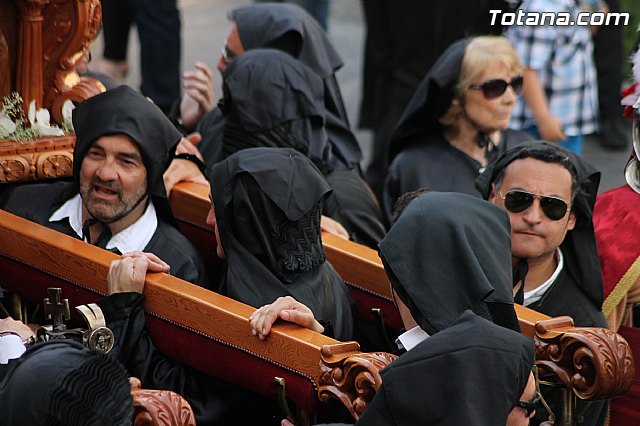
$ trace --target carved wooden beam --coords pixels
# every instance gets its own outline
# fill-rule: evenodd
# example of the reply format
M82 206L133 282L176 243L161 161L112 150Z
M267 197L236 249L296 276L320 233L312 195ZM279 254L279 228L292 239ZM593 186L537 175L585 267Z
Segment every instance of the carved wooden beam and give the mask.
M332 398L339 400L356 420L360 418L380 387L382 382L380 371L397 358L397 356L384 352L374 353L363 353L353 354L354 350L358 351L357 345L350 347L348 343L341 345L327 345L322 348L322 359L321 364L322 376L320 377L318 393L321 401L328 402Z
M11 141L0 141L0 183L47 179L72 175L73 163L73 150L75 143L75 135L66 135L59 137L43 137L35 140L19 142Z
M49 0L15 0L20 12L19 16L18 55L16 74L16 89L23 97L25 112L30 101L35 100L37 109L42 107L44 87L43 80L43 57L42 30L44 18L43 11Z
M159 426L196 426L195 417L190 405L182 396L171 391L163 390L142 389L140 380L134 377L130 378L131 386L131 393L133 398L134 412L133 422L134 426L150 425Z
M562 384L575 393L580 399L593 400L618 397L625 394L631 387L635 373L634 361L628 342L618 334L607 329L598 328L574 327L570 317L562 317L537 322L535 329L536 363L540 369L541 375L546 380Z

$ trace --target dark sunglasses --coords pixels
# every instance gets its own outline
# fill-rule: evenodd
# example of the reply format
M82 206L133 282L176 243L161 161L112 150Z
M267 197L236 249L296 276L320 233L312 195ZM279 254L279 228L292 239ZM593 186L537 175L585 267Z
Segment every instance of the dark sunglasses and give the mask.
M519 407L525 410L527 418L531 417L534 412L538 407L542 398L538 395L536 395L532 400L528 401L519 401L515 403L515 406Z
M540 208L548 219L555 221L562 219L566 214L568 207L567 203L563 200L555 197L547 196L542 196L538 194L534 194L520 190L511 190L503 196L501 192L500 197L504 200L505 208L512 213L519 213L525 210L531 206L537 197L540 201Z
M234 59L236 55L229 49L227 44L227 40L225 39L222 47L221 48L221 54L223 58L224 62L228 64L230 61Z
M512 78L510 82L500 79L489 80L479 84L473 84L469 86L471 89L482 90L483 94L486 99L494 99L503 95L506 91L508 86L511 86L514 92L518 95L521 93L523 85L523 76L517 76Z

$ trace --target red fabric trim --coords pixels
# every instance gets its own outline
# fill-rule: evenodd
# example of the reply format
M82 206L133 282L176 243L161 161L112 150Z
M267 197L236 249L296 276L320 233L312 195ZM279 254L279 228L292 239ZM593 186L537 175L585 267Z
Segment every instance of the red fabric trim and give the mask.
M357 307L357 315L359 320L371 323L376 322L376 318L371 312L371 308L380 308L383 319L386 325L397 332L404 327L398 311L393 302L348 284L347 286L354 300Z
M597 247L603 275L605 300L614 289L622 277L640 254L640 245L637 241L640 237L640 195L633 191L629 186L625 186L609 191L598 196L595 205L593 218Z
M610 426L637 426L640 422L640 329L621 326L618 333L626 339L630 346L634 355L635 375L631 388L626 395L612 400L611 407Z

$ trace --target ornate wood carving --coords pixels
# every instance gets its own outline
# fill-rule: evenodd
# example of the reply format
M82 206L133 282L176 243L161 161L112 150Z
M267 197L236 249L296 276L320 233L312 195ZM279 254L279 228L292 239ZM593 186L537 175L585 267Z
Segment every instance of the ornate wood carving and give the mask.
M572 320L566 316L559 319L537 322L534 341L536 345L536 362L545 380L563 384L580 398L586 400L592 400L617 397L625 394L631 387L635 372L633 357L629 344L618 334L607 329L580 327L572 327Z
M15 89L23 98L25 112L31 100L35 100L37 108L46 108L51 112L52 122L63 123L62 106L67 99L79 103L105 90L104 86L95 79L78 76L74 65L88 50L96 35L101 21L101 11L100 0L14 0L0 4L0 95L5 96ZM26 180L37 180L71 175L75 137L69 136L40 138L32 141L0 141L0 182L10 182Z
M133 424L136 426L148 425L161 426L196 426L195 417L189 403L180 395L171 391L161 390L142 389L140 380L132 377L130 380L132 387L131 392L134 403L134 413Z
M355 342L336 345L327 345L322 348L322 355L321 366L322 374L320 378L318 394L321 401L326 403L332 398L341 401L355 419L359 419L381 385L380 371L398 357L388 353L358 353L354 355L353 351L359 349Z
M75 135L66 135L61 137L45 137L30 141L19 142L9 141L0 141L0 183L33 180L39 180L72 175L73 155L73 149L75 142Z

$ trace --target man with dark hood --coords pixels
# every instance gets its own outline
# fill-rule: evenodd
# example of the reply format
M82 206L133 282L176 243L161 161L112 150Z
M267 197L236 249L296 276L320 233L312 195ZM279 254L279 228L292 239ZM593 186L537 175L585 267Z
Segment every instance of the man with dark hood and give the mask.
M59 425L72 426L95 425L131 425L134 411L131 389L126 369L118 362L105 354L86 349L81 344L68 340L54 340L31 347L19 358L10 361L6 374L0 382L0 411L2 415L2 424L7 426L30 425Z
M333 191L326 199L322 213L342 224L353 241L375 248L384 235L385 229L382 223L382 213L375 197L357 171L336 156L325 131L324 96L322 80L307 66L285 53L271 49L259 49L244 53L229 64L223 85L225 124L222 151L224 158L240 150L255 147L290 147L307 156L320 170Z
M512 262L514 269L514 291L516 302L553 317L564 315L572 316L576 326L597 327L608 327L600 308L603 302L603 282L597 253L592 214L601 174L571 152L553 143L538 141L532 141L517 146L508 151L481 175L477 181L478 187L486 199L507 211L511 222ZM592 404L585 416L585 424L602 424L606 403L599 402ZM579 401L578 413L582 408Z
M73 122L77 137L74 153L73 180L17 187L10 196L4 208L8 211L50 228L114 252L122 254L138 251L153 252L169 264L173 275L203 286L207 285L203 264L196 250L178 230L171 212L163 180L163 173L173 158L174 150L181 136L160 110L144 97L127 86L122 86L89 99L78 106L73 112Z
M325 123L328 140L337 159L349 168L359 167L362 155L359 145L350 128L346 111L335 75L335 72L343 66L342 60L318 23L306 12L296 5L267 3L250 5L233 10L229 17L234 23L222 49L223 54L218 63L218 70L225 76L227 66L245 51L262 48L271 48L283 51L305 64L322 79ZM221 160L221 146L225 118L217 107L204 116L197 128L204 138L199 146L208 164L213 164Z

